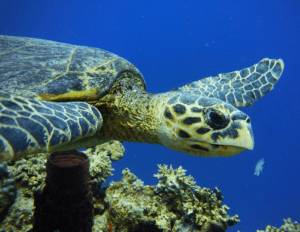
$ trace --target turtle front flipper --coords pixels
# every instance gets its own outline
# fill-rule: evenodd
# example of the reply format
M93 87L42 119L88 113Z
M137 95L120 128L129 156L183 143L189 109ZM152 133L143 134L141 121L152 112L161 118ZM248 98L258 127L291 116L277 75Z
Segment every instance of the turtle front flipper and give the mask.
M282 74L285 65L281 59L276 60L274 59L265 58L258 63L248 68L246 68L240 71L236 71L229 73L220 74L202 79L198 81L192 82L176 90L176 91L180 90L193 93L205 97L217 98L236 107L252 106L255 102L272 90Z
M101 128L102 124L102 116L96 108L86 103L80 102L49 102L26 98L3 91L0 91L0 161L11 160L31 154L42 152L50 152L54 150L58 150L66 144L69 144L83 137L91 136Z

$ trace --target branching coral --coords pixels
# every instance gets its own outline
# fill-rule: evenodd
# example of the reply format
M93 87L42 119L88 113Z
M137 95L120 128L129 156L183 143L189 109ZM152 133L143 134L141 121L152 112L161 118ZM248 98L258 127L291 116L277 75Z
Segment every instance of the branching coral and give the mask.
M94 148L90 148L83 152L89 156L90 162L90 173L92 177L92 179L95 179L102 184L106 182L108 177L113 175L112 172L114 170L111 165L111 159L115 161L123 157L125 150L123 146L120 142L116 141L110 141L110 142L99 145Z
M181 189L184 190L188 188L193 188L195 184L194 178L190 175L187 177L185 174L187 170L184 170L181 166L177 169L173 169L171 164L169 170L167 165L161 166L163 165L158 165L160 173L156 174L154 174L154 178L155 177L162 180L160 180L157 186L157 190L156 191L158 192L162 190L168 192L174 192L175 194L179 194Z

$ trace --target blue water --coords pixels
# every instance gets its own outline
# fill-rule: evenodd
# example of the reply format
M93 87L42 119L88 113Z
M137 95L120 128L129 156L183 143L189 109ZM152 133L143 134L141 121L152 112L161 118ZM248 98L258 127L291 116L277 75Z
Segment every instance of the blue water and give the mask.
M143 74L147 82L147 91L154 93L164 92L204 77L245 68L252 65L265 57L284 59L285 69L282 76L273 91L254 104L252 108L242 108L251 118L255 140L255 147L253 151L246 151L236 156L227 158L200 158L179 153L157 145L124 143L126 150L125 157L114 164L115 172L111 180L121 180L121 170L127 167L147 184L156 184L158 180L152 176L157 170L157 164L173 164L174 169L181 165L194 177L198 185L213 189L216 185L224 195L224 203L230 207L229 215L239 214L241 222L227 231L253 231L264 228L269 224L276 226L282 225L282 219L289 217L300 222L300 154L299 150L300 136L300 76L299 72L300 56L300 2L296 0L262 0L242 1L230 0L174 1L140 0L120 1L116 0L104 1L68 1L46 0L34 1L0 0L0 34L33 37L80 45L98 47L115 53L131 61ZM259 178L253 175L256 163L261 157L266 159L265 168Z

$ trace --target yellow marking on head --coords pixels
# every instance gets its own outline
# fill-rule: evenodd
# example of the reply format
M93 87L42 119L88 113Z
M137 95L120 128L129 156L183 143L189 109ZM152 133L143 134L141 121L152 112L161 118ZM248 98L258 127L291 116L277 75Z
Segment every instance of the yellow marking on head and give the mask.
M207 157L226 156L230 156L235 155L247 149L253 150L254 143L250 121L248 116L232 106L217 99L210 99L202 105L198 103L198 98L193 103L189 102L186 104L182 101L177 100L166 104L162 110L162 115L161 117L164 122L164 131L166 131L162 136L162 144L174 150L188 154ZM188 99L188 93L185 93L185 98ZM190 99L195 98L193 94Z

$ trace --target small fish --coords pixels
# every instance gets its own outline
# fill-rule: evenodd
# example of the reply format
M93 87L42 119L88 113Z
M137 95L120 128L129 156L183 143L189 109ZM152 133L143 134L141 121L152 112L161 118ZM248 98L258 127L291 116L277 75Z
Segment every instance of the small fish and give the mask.
M257 177L261 174L259 173L262 173L263 167L265 162L265 158L261 158L257 163L255 168L255 172L254 175L256 175Z

